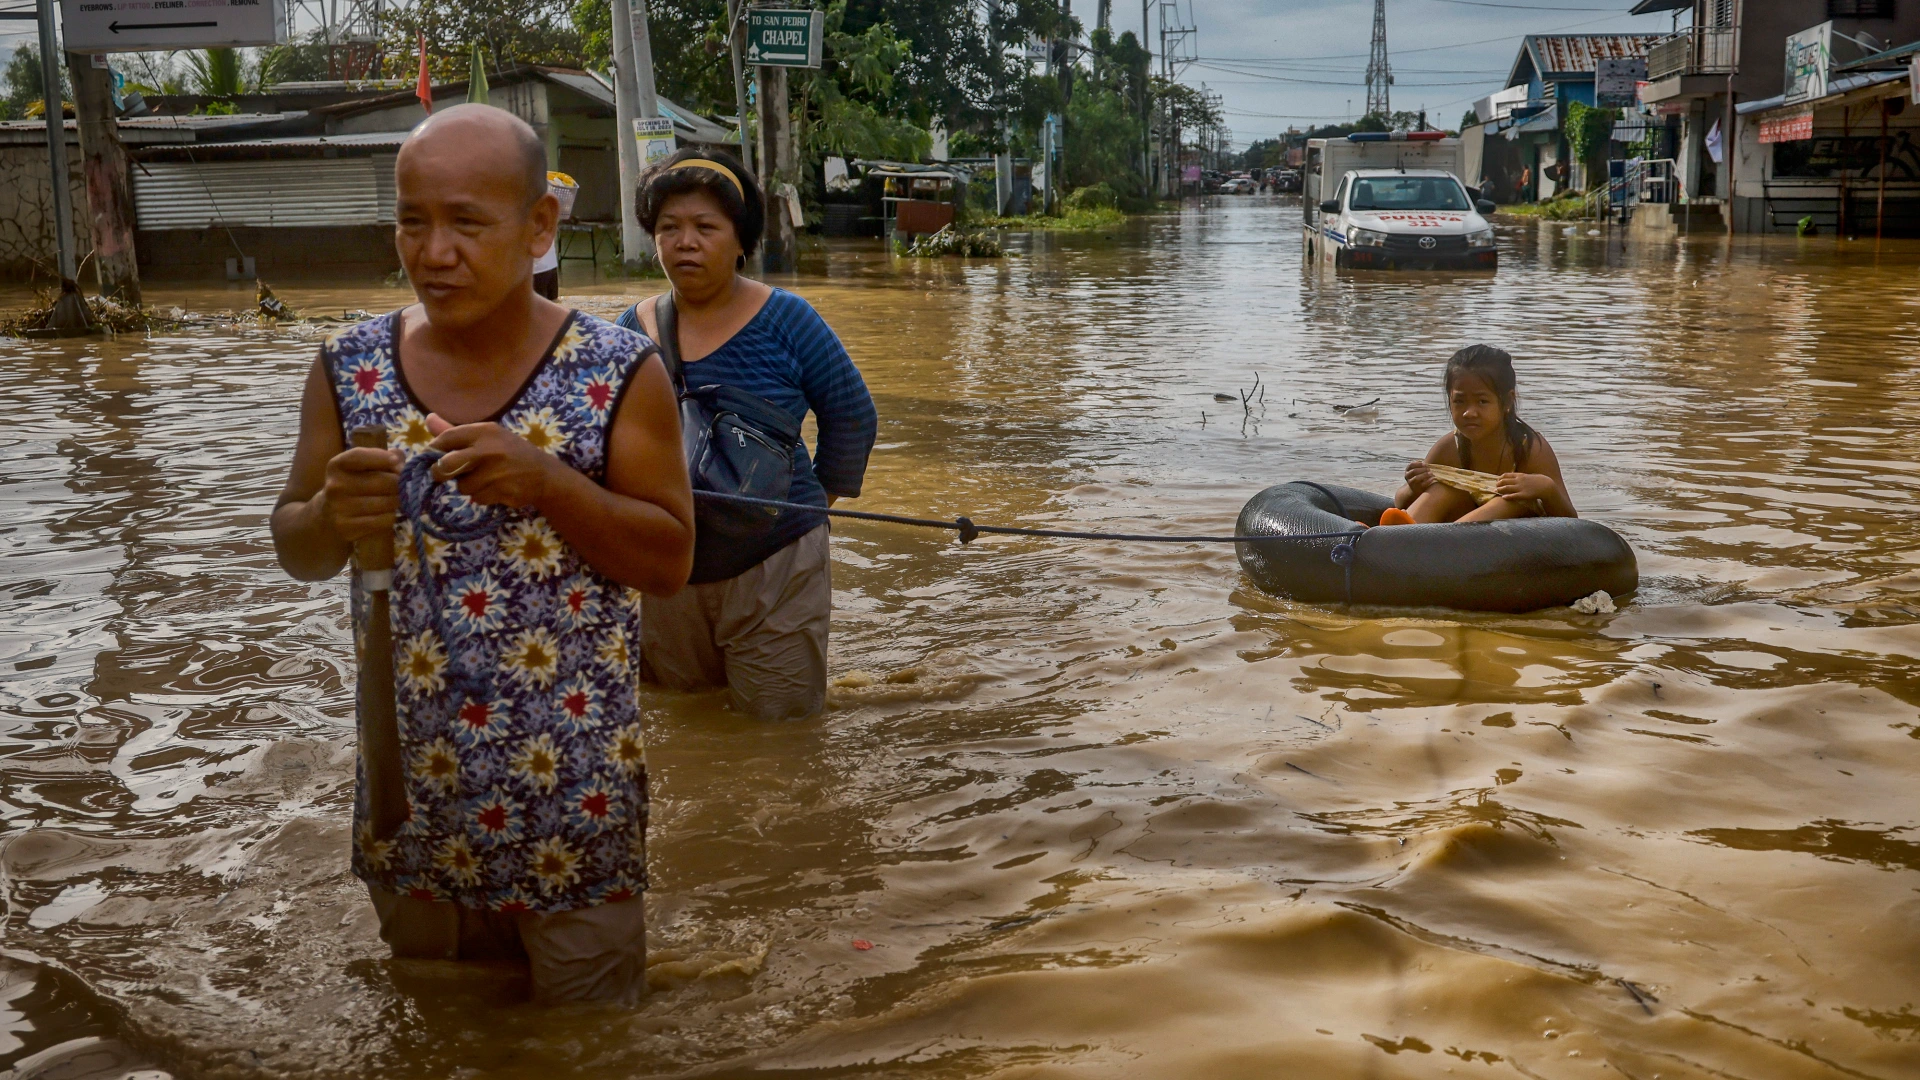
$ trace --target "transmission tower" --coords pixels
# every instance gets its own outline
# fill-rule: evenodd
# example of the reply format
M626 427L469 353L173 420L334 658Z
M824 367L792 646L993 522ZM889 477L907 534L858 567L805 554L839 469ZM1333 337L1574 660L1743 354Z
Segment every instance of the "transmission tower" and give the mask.
M385 0L288 0L291 28L296 39L300 34L302 22L313 27L311 41L322 46L326 54L330 79L355 80L378 78L383 74L379 47L386 6Z
M1387 53L1385 0L1375 0L1370 58L1366 71L1367 101L1367 113L1385 118L1390 114L1390 87L1393 81Z

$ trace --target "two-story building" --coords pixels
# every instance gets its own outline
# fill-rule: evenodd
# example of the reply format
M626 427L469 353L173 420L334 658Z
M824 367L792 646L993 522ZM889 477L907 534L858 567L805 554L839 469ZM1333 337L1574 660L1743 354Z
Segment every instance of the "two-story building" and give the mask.
M1658 35L1586 34L1537 34L1524 37L1504 89L1476 102L1475 110L1482 129L1468 136L1470 181L1487 183L1491 196L1500 199L1546 199L1586 181L1568 155L1563 129L1566 106L1573 102L1594 106L1596 73L1601 60L1629 60L1644 57Z
M1920 5L1908 0L1640 0L1630 12L1672 18L1671 32L1651 48L1641 101L1657 116L1673 117L1679 128L1674 169L1694 220L1717 227L1746 232L1789 231L1809 217L1814 225L1856 234L1864 221L1880 229L1899 218L1899 231L1910 231L1908 201L1920 197L1920 165L1912 146L1920 108L1908 108L1903 51L1891 47L1920 37ZM1800 73L1789 87L1789 38Z

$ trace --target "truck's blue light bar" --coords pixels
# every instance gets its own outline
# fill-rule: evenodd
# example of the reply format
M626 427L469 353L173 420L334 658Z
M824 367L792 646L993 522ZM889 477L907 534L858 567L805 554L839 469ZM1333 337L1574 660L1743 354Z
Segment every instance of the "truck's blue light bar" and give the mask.
M1435 141L1446 137L1444 132L1436 131L1424 131L1420 132L1351 132L1346 138L1351 142L1400 141Z

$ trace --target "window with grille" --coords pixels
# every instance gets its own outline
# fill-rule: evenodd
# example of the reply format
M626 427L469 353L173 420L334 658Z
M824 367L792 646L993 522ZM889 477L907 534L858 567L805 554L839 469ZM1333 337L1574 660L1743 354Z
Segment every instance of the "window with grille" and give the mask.
M1894 17L1894 0L1827 0L1827 14L1829 18L1869 18L1890 19Z

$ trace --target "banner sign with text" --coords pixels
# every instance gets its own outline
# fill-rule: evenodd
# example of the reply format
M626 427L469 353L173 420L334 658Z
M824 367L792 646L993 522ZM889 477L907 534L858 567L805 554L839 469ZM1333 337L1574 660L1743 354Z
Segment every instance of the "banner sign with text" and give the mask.
M61 0L63 48L77 53L102 53L194 49L284 44L289 41L287 7L283 0Z
M1813 127L1813 108L1806 107L1797 110L1783 111L1763 116L1760 121L1759 132L1759 142L1765 144L1798 141L1812 138Z
M824 38L824 12L818 10L753 8L748 11L745 62L752 65L803 68L817 68L821 66Z

